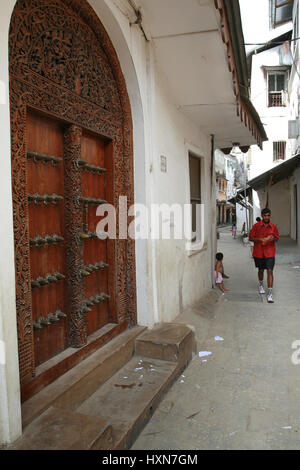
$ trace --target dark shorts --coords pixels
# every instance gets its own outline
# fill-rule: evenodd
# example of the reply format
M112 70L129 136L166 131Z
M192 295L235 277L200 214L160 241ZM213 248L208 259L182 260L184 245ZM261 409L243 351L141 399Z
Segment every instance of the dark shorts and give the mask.
M267 258L254 258L256 268L257 268L260 270L264 270L264 269L268 270L272 270L274 269L275 261L275 257L271 257Z

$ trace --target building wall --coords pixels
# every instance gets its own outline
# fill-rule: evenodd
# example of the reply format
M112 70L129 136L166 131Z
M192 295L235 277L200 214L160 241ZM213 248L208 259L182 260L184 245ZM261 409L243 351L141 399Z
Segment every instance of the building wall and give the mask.
M300 50L299 41L292 41L291 51L293 56L293 63L290 76L289 85L288 92L289 90L289 119L292 120L297 121L297 125L295 134L291 135L290 143L291 149L291 153L294 155L300 152L300 99L299 101L300 93L299 61L300 55ZM299 37L300 13L299 0L294 1L293 22L293 38Z
M297 234L297 243L300 248L300 168L297 168L294 172L292 176L289 181L290 185L289 187L290 191L290 204L291 212L290 210L291 226L291 238L296 241L296 236ZM296 202L294 192L294 186L297 185L297 204Z
M202 192L205 214L204 244L199 253L195 252L190 255L186 249L184 240L159 240L155 242L155 247L157 259L158 321L171 321L186 307L196 301L211 287L210 276L211 251L210 226L212 221L211 210L210 157L210 141L209 136L205 135L174 106L170 97L163 77L157 65L155 65L155 105L154 109L155 117L153 155L152 179L153 203L160 204L166 203L171 205L175 203L186 204L190 202L189 189L189 166L188 151L192 152L203 159L202 170ZM165 156L167 161L167 172L161 172L160 167L160 156ZM170 225L170 219L164 222ZM199 282L195 283L196 278Z
M263 123L269 140L263 143L263 148L261 151L258 146L251 146L251 152L250 179L254 178L259 175L281 163L281 161L273 161L273 142L280 141L287 141L286 154L286 158L292 157L292 151L291 144L288 140L288 127L289 109L287 106L283 107L268 107L268 96L267 75L264 67L276 67L280 66L280 47L274 48L252 56L252 63L251 88L251 99L258 112Z
M89 0L109 33L118 54L123 70L126 64L122 64L122 53L109 28L109 22L104 21L101 3L105 3L109 8L123 35L129 54L137 79L136 87L139 91L142 109L145 141L135 156L135 186L141 190L135 192L135 201L145 203L150 211L151 204L189 204L189 168L188 151L192 152L203 159L203 200L205 215L204 243L199 252L189 253L183 240L147 240L142 247L147 252L147 265L142 263L142 272L137 271L137 280L144 278L143 291L137 290L138 298L145 299L144 292L148 294L148 308L146 312L142 304L138 310L138 323L150 326L160 321L171 321L187 306L195 301L211 287L211 281L209 277L211 261L211 223L214 219L214 209L211 210L210 159L210 136L206 135L175 106L169 92L165 78L157 63L155 49L152 43L146 41L138 25L130 27L129 22L135 20L132 9L128 8L128 2L120 0L109 1ZM161 171L160 156L166 157L167 172ZM202 280L200 286L193 283L195 276ZM129 78L124 74L128 88L132 87ZM140 164L144 160L144 166Z
M249 223L249 211L239 204L236 204L236 219L237 231L237 235L239 235L242 231L243 226L245 223L245 228L247 231L247 218L248 220L248 225Z
M290 203L290 184L288 179L285 179L274 185L269 188L266 188L258 191L259 200L262 208L266 207L267 200L267 196L269 193L268 202L268 206L272 212L272 222L276 224L278 227L279 232L281 236L291 236Z

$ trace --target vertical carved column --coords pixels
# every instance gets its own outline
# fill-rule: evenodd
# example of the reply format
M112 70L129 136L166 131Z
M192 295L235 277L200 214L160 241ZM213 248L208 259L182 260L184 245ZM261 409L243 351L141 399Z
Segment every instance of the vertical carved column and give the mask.
M64 185L65 207L65 230L66 252L66 268L67 290L68 319L69 331L69 346L78 348L87 343L86 321L81 312L82 305L84 298L84 283L79 274L81 269L83 269L83 243L80 238L80 233L82 230L82 208L79 199L81 195L81 175L80 170L77 164L77 160L81 158L81 142L82 130L79 126L71 125L66 131L64 137Z
M28 202L26 186L27 182L26 175L26 167L27 163L26 152L26 107L22 100L14 91L11 83L11 126L14 131L11 135L12 169L12 179L14 222L15 257L16 277L16 302L19 356L20 380L22 384L34 377L35 373L32 315L30 273L30 249L28 215Z

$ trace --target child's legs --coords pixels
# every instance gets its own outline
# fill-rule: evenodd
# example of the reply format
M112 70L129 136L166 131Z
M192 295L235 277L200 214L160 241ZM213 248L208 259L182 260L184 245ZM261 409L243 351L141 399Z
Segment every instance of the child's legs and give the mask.
M218 283L216 284L223 293L229 291L225 288L224 283L223 281L222 283Z

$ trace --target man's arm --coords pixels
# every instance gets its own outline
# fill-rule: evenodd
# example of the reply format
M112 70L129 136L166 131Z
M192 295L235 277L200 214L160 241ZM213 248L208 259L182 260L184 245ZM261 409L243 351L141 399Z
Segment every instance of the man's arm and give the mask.
M249 240L253 242L259 241L263 241L266 239L261 238L257 238L256 235L256 223L252 228L249 234Z
M275 224L274 226L272 235L270 235L267 237L268 241L275 241L277 242L280 238L277 226Z

